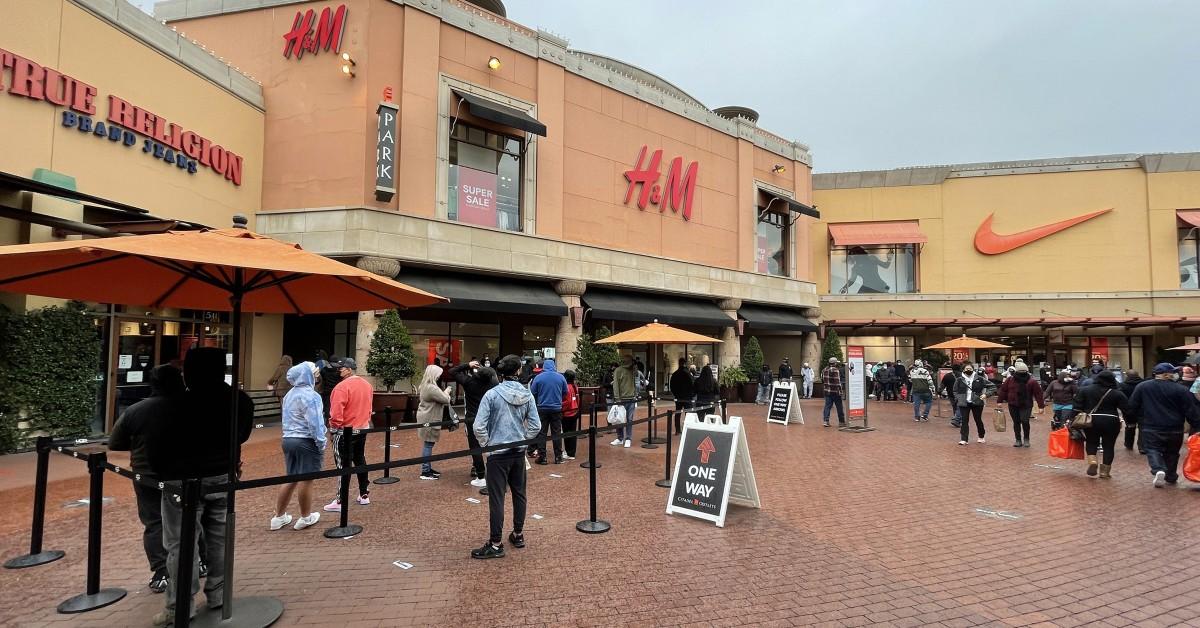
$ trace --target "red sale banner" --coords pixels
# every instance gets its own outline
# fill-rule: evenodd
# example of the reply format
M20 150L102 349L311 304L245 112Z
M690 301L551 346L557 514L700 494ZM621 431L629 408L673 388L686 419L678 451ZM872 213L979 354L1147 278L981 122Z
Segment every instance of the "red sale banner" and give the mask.
M435 358L445 367L448 363L458 365L461 361L463 340L452 340L442 338L440 339L429 339L427 342L427 364L434 364Z
M458 221L484 226L497 227L496 191L497 187L497 175L461 166L457 166L458 192Z

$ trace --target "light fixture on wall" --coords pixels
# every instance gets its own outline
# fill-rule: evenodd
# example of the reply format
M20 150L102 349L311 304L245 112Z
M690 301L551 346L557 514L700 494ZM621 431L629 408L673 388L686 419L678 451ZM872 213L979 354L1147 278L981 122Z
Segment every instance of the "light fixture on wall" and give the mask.
M497 57L493 56L488 59L487 65L490 69L494 71L501 69L501 61Z
M773 174L782 174L786 172L786 167L781 164L776 164L772 169Z
M342 64L341 69L342 73L352 78L356 76L353 67L357 65L348 52L343 52L341 55Z

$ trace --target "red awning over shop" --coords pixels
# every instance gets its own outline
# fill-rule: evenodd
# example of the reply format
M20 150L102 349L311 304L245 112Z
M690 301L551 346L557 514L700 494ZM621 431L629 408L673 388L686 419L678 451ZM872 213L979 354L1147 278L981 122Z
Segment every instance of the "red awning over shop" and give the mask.
M1181 222L1194 227L1200 227L1200 210L1177 210L1177 218Z
M928 238L921 232L917 221L886 221L882 222L869 222L829 224L828 230L835 246L883 245L886 244L922 244L927 242Z

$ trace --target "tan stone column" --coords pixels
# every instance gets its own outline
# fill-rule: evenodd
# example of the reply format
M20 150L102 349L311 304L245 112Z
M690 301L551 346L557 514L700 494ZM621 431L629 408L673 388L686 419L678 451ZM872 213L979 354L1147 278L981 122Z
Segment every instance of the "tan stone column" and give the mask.
M722 328L720 335L722 343L718 345L717 354L717 364L721 367L728 367L733 365L740 364L740 340L736 332L736 323L735 326ZM722 299L716 303L722 311L732 319L737 320L737 312L742 303L740 299Z
M816 332L809 332L804 334L802 354L803 361L808 363L815 371L819 372L824 367L820 363L822 345Z
M374 311L360 311L358 315L355 339L355 353L354 358L358 366L357 374L367 379L376 390L383 390L382 385L366 372L366 365L372 338L378 326L377 318ZM369 256L359 257L356 263L357 268L391 279L395 278L400 270L400 264L396 259Z
M556 367L559 372L574 368L574 353L577 347L579 338L583 332L582 327L575 327L570 316L570 308L581 306L581 296L585 293L587 285L585 281L573 280L561 280L554 283L554 289L560 296L568 309L567 317L561 317L558 323L555 339Z

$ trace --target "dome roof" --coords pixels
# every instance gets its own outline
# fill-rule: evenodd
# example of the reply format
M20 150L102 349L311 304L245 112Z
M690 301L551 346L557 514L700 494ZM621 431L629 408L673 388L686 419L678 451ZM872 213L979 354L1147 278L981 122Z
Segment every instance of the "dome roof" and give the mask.
M570 50L570 54L576 55L618 72L630 75L637 81L665 92L696 107L707 110L705 105L677 86L663 78L655 74L641 68L607 56L589 52L576 50Z
M755 110L747 107L739 106L725 106L714 109L713 112L720 116L728 119L743 118L752 123L756 124L759 118L759 113Z
M463 0L466 2L493 13L506 18L506 9L502 1L503 0Z

